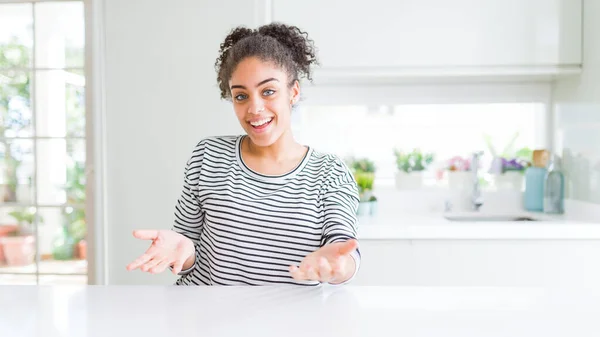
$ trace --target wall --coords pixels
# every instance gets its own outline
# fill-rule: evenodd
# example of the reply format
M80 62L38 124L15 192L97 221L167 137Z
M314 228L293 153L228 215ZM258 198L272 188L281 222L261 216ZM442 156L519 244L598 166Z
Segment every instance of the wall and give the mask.
M220 101L214 68L214 64L221 41L235 24L254 25L253 1L215 2L184 0L173 2L138 0L106 0L104 14L106 54L105 77L106 197L106 242L109 284L168 284L176 279L169 273L151 275L137 271L127 272L125 266L148 248L148 242L138 242L131 235L133 228L156 228L169 229L173 222L173 211L182 183L184 166L195 144L202 138L210 135L242 132L229 103Z
M594 0L585 0L584 4L583 51L583 73L579 79L563 80L556 83L554 90L555 109L556 151L564 157L564 164L568 182L566 191L567 197L573 200L600 204L600 1Z

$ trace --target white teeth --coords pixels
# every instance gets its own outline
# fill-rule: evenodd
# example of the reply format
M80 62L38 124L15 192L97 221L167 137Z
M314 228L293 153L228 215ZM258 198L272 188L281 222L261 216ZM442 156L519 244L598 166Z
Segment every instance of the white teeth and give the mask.
M263 119L249 123L253 126L257 127L265 124L271 121L273 119L271 118L267 118Z

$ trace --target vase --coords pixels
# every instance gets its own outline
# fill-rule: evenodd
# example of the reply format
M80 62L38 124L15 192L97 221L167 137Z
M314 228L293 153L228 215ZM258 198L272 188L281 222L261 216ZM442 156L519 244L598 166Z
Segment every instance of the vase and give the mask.
M370 214L371 210L371 202L363 201L361 201L358 206L357 215L360 216L367 216Z
M30 235L26 236L7 236L0 238L1 241L5 259L8 266L25 266L33 263L35 256L35 238Z
M403 171L397 171L395 177L395 185L398 190L410 190L419 189L422 187L423 183L422 184L423 176L422 171L416 171L407 173Z

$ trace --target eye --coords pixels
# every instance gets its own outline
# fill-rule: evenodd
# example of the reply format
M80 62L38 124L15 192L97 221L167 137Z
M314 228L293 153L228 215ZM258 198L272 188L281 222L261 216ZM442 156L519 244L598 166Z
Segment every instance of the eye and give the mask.
M263 94L265 96L269 96L274 94L275 92L274 90L268 89L264 91Z
M241 101L247 98L247 95L243 94L239 94L234 97L236 101Z

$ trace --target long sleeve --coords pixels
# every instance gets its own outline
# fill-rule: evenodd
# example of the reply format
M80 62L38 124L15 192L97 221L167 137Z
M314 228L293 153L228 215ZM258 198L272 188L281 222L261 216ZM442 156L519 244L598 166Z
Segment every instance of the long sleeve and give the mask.
M324 220L322 245L338 242L343 242L352 239L357 239L357 210L359 202L359 197L357 185L352 174L345 164L338 162L333 169L332 175L335 177L326 189L323 197L324 211ZM353 279L359 269L361 257L359 248L350 255L354 258L356 267L353 276L346 283Z
M184 171L183 187L175 207L174 222L172 230L187 237L194 242L196 249L196 254L198 255L198 247L200 243L200 238L203 228L204 215L200 206L198 199L198 189L199 175L201 170L205 147L205 142L201 141L195 148L190 158L187 162ZM185 275L192 271L194 266L181 272L180 275ZM196 255L196 261L199 259Z

